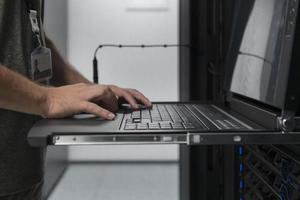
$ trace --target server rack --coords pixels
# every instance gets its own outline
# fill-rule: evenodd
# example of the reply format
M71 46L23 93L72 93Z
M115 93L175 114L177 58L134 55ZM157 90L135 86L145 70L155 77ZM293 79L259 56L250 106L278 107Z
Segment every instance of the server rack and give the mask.
M269 145L223 146L217 145L213 146L189 147L181 146L180 150L181 164L180 162L181 174L181 200L198 200L200 199L219 200L296 200L300 199L300 145ZM180 0L180 41L185 44L190 43L194 47L189 50L183 49L180 52L180 78L181 100L213 101L215 102L222 101L223 96L221 88L223 87L223 77L218 75L224 71L225 52L227 51L229 40L229 32L231 28L232 16L235 0L206 0L202 1L184 0ZM194 85L200 86L202 87L193 87Z
M240 199L247 200L287 200L296 200L300 199L300 145L291 145L287 146L283 145L248 145L246 146L239 146L238 151L239 165L238 169L240 178L239 185Z
M232 24L230 19L232 18L235 0L206 0L202 1L190 0L180 0L180 43L187 44L193 44L191 49L180 49L180 92L182 101L192 100L205 102L208 101L219 102L223 101L222 87L223 79L222 75L224 68L226 53L229 44L230 32L225 31L230 29ZM218 199L225 199L232 200L238 198L236 181L233 177L237 175L234 170L235 166L235 160L234 147L217 145L213 146L196 146L188 147L181 144L180 151L180 199L185 200L192 200L207 199L211 200Z

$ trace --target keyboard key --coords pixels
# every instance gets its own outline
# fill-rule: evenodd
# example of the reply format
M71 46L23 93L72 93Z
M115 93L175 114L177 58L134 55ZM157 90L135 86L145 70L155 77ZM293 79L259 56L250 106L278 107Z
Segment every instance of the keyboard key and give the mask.
M135 130L136 128L136 124L126 124L125 129L126 130Z
M154 122L159 122L163 120L159 117L160 118L152 118L153 123Z
M149 129L154 130L160 129L160 125L157 123L149 123L148 126L149 124Z
M140 123L141 122L141 118L134 118L133 121L133 123Z
M222 128L226 129L230 129L233 128L224 121L222 120L216 120L217 123L218 121L219 126L220 124Z
M171 123L173 129L184 129L183 125L180 123Z
M147 119L143 118L141 119L141 123L151 123L151 119Z
M170 114L165 113L161 115L162 120L165 121L171 121L171 119L169 115Z
M185 128L186 129L195 129L195 126L191 123L183 123L183 125Z
M161 122L160 125L161 129L172 129L172 127L170 123L168 122Z
M241 129L242 127L237 123L233 121L225 120L223 121L228 124L230 127L230 128L235 129Z
M137 118L141 118L141 111L135 111L133 112L132 113L132 118L135 119Z
M148 125L145 123L140 123L138 124L137 125L137 130L147 130L148 129Z
M180 117L176 118L178 117L174 117L173 120L173 122L176 122L174 123L178 122L182 122L182 119Z
M150 115L149 110L142 110L142 111L141 115L143 119L150 119Z

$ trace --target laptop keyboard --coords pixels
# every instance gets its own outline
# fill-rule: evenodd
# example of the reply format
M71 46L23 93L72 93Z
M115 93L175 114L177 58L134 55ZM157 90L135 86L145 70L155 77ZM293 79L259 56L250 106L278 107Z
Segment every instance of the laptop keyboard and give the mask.
M220 130L232 130L251 129L251 127L246 127L231 117L227 114L215 107L211 105L203 105L181 104L154 104L152 109L143 109L129 113L125 113L123 122L122 129L129 131L136 130L195 130L193 129L202 130L207 130L209 126L205 125L204 121L209 121L215 127Z
M154 104L152 109L144 109L125 114L124 119L125 121L124 130L172 130L170 129L179 130L207 129L201 122L185 105L169 104Z

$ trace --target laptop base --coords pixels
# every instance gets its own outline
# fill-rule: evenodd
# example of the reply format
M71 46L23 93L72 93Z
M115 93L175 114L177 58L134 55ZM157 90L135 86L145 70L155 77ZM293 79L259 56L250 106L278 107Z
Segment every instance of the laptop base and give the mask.
M52 120L50 119L42 120L35 125L31 130L28 136L29 143L33 146L62 145L105 145L122 144L126 145L131 144L175 144L198 145L231 144L300 144L300 132L287 132L275 129L264 128L250 121L227 108L222 108L222 112L226 112L226 115L234 117L251 128L237 129L219 129L215 128L207 129L200 128L183 130L124 130L121 125L124 119L124 115L119 113L114 121L105 121L98 118L75 118ZM155 103L161 105L172 104L174 105L184 103ZM204 105L202 104L197 104L187 103L187 105Z

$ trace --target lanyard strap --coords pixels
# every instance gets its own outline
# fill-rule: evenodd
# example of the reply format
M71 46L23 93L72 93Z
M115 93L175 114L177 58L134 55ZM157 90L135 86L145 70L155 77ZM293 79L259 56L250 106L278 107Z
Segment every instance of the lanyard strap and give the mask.
M38 16L37 18L38 14L36 9L35 11L32 7L32 5L30 1L31 0L25 0L26 9L29 17L29 20L31 24L32 31L37 40L39 47L42 46L41 40L40 37L40 30L38 22Z

